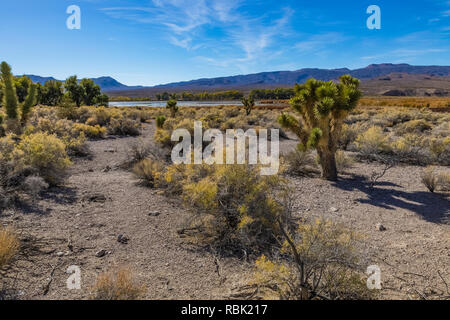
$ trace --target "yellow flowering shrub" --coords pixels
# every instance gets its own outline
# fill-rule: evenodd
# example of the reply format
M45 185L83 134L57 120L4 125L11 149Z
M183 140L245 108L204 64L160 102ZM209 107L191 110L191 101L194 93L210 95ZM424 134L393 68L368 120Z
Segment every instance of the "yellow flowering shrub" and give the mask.
M59 183L65 175L66 171L72 163L67 155L65 144L55 135L44 133L36 133L24 137L19 143L13 153L13 157L19 161L23 161L24 165L31 167L35 171L50 184L54 185Z

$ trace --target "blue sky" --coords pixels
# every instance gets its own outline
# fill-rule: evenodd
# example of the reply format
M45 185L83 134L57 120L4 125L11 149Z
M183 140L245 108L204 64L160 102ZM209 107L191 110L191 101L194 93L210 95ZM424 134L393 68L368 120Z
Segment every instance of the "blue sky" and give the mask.
M18 0L2 1L0 25L0 60L5 60L12 65L14 74L34 74L62 79L73 74L83 77L111 76L128 85L150 85L201 78L281 70L294 70L311 67L324 68L358 68L374 63L408 63L418 65L450 65L450 0L359 0L323 1L279 0L87 0L82 1L68 0ZM366 27L367 7L374 4L381 8L382 30L370 30ZM69 5L78 5L81 9L81 30L68 30L66 26L67 15L66 10Z

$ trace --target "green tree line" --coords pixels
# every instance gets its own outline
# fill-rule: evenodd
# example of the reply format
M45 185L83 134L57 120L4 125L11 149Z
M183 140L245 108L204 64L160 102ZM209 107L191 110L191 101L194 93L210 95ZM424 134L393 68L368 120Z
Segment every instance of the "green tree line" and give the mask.
M68 78L65 82L53 80L48 80L43 85L39 83L34 84L36 87L36 92L35 103L38 104L50 106L57 106L61 104L64 98L66 98L74 103L78 106L81 106L82 104L91 106L93 105L108 106L109 99L107 95L101 93L101 88L90 79L83 79L79 82L76 76L73 76ZM18 103L24 103L29 90L29 89L33 84L32 80L26 76L19 77L13 77L12 84L14 87L16 92ZM0 79L0 107L2 104L5 87L3 79Z

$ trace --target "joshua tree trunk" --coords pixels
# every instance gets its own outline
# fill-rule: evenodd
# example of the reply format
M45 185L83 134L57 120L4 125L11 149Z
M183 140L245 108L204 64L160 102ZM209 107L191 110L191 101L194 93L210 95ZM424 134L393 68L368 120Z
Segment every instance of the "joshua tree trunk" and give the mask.
M331 152L330 150L318 150L319 157L320 159L320 163L322 170L322 178L326 180L333 181L337 181L338 178L337 173L337 169L335 157L335 152Z

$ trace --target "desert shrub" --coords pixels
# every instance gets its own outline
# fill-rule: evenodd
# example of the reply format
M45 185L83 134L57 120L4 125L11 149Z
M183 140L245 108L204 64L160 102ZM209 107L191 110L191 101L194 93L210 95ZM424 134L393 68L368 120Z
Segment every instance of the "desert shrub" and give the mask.
M428 131L432 129L432 124L425 120L421 119L417 120L412 120L407 122L400 125L396 132L400 134L415 133L422 133L426 131Z
M167 147L171 147L173 146L173 142L171 140L171 132L168 130L157 130L154 135L154 140L161 146L167 148Z
M339 149L336 153L336 164L339 172L343 172L351 168L354 164L354 159L346 154L344 151L340 150Z
M356 130L356 126L353 125L343 124L341 134L339 138L339 147L343 150L347 150L350 144L354 142L358 136L359 132Z
M54 135L50 135L45 133L36 133L24 137L17 146L13 153L13 157L18 161L23 161L23 164L30 167L34 170L51 185L55 185L61 182L66 175L66 171L71 164L71 162L66 153L66 147L64 143Z
M427 167L427 168L423 170L423 172L421 176L421 180L424 185L426 186L429 191L433 193L436 189L438 185L439 181L439 178L435 171L435 167Z
M447 166L450 165L450 137L438 138L433 138L435 137L431 138L427 141L427 145L434 158L436 162L436 163Z
M389 145L387 136L380 127L374 126L358 136L355 142L356 147L362 156L367 157L385 152L389 150Z
M265 256L261 256L256 262L256 272L252 282L258 285L260 291L267 298L276 298L290 300L311 300L315 299L338 300L353 300L370 299L372 295L363 279L362 274L359 270L358 265L360 259L358 250L359 240L356 234L330 221L318 219L313 223L301 222L295 232L291 233L285 232L285 241L282 247L280 257L273 262Z
M73 125L73 129L79 132L83 132L84 133L86 137L93 139L104 138L106 133L106 128L102 127L101 128L98 124L94 126L84 124L76 123Z
M130 270L122 268L114 272L105 273L98 276L98 278L91 292L90 298L93 300L137 300L143 297L145 293L145 287L138 284Z
M139 129L140 125L136 122L130 119L125 119L127 118L119 117L121 118L116 118L112 119L108 128L108 130L109 134L113 135L126 136L136 136L140 135L140 131Z
M286 167L286 172L295 176L309 176L318 172L318 167L317 163L313 154L310 150L304 151L297 148L297 149L283 157L284 163Z
M86 141L86 136L83 130L84 129L79 127L84 125L78 124L78 128L73 121L66 119L59 119L54 117L54 115L48 114L42 115L41 112L36 112L30 120L30 125L25 130L24 134L27 135L38 132L57 135L57 137L63 141L66 146L68 155L71 156L86 156L90 154ZM38 110L42 112L42 109Z
M162 180L163 176L163 165L158 161L150 159L144 159L134 165L133 170L134 175L140 180L141 184L146 186L153 187L158 186Z
M427 145L426 146L426 141L422 136L415 134L406 134L392 142L390 146L394 156L397 161L406 163L424 165L429 164L433 162L432 155Z
M147 143L141 139L139 139L139 141L135 143L131 144L131 145L128 150L128 159L127 163L131 165L135 164L141 161L146 159L151 153L151 145Z
M19 241L17 237L11 229L0 227L0 269L10 263L13 258L19 250L20 245Z
M438 176L438 183L440 187L441 190L446 191L450 191L450 173L449 173L443 172L445 173L440 173Z
M249 253L254 251L267 250L274 245L279 234L278 221L287 219L288 193L288 186L285 180L276 176L259 176L259 168L246 165L176 165L169 168L166 174L166 182L170 190L181 190L181 196L192 212L192 218L188 227L198 230L197 237L221 248L228 248L232 247L243 248Z
M32 197L33 201L38 197L41 192L49 187L49 186L42 177L36 176L29 176L25 179L24 183L24 187Z
M166 117L163 115L161 115L156 117L156 124L158 129L162 129L166 120Z
M92 112L90 113L90 117L86 120L85 124L91 126L106 126L110 123L112 115L112 113L107 110L107 109L103 107L98 107L100 108L94 108Z

